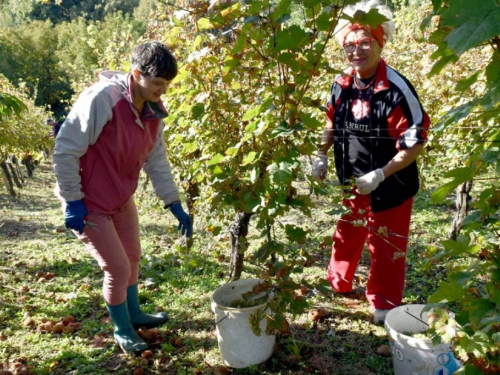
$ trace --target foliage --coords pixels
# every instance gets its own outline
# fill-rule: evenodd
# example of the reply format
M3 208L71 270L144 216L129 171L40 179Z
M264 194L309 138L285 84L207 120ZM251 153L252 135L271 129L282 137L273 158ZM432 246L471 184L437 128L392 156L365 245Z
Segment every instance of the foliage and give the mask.
M173 17L157 27L154 33L172 46L182 64L179 75L169 93L169 106L174 110L167 120L166 134L170 134L168 142L174 162L181 166L182 178L203 186L201 199L211 205L214 216L226 217L244 213L254 215L262 240L253 260L264 266L264 277L274 279L276 291L281 294L277 304L272 306L274 313L282 313L286 310L296 313L302 311L307 304L293 292L301 285L291 276L301 272L309 257L303 247L311 230L296 223L282 223L279 218L294 209L308 216L312 205L309 193L297 192L296 183L306 179L311 187L320 190L303 169L304 156L315 155L318 142L317 135L322 128L324 115L320 105L326 101L324 96L316 96L315 88L324 93L334 73L326 57L326 46L332 38L340 9L329 1L318 1L299 3L285 0L276 2L261 1L220 3L210 8L208 3L199 2L176 10ZM275 317L273 328L286 329L285 320ZM293 10L302 15L300 22L289 22Z
M60 68L69 74L69 81L76 95L95 80L97 73L101 70L110 70L122 68L118 64L128 60L129 51L144 30L137 29L129 16L124 16L120 13L108 15L104 22L88 21L82 18L54 26L55 33L58 37L58 46L54 52L58 59Z
M33 102L25 93L13 87L6 78L0 75L0 158L4 159L8 156L17 156L19 160L23 154L37 151L41 152L45 148L50 147L52 141L45 136L50 132L45 126L45 119L47 115L42 109L36 107Z
M131 15L138 5L140 0L113 0L109 1L97 0L86 1L72 0L40 0L35 2L30 17L33 20L45 20L49 19L52 23L57 24L64 22L70 22L83 16L86 20L103 21L108 14L120 12Z
M462 371L467 374L486 373L497 373L500 369L499 343L500 311L500 285L499 281L500 253L498 237L499 180L500 164L498 143L500 112L500 97L498 89L500 85L500 27L497 21L500 14L500 7L496 1L484 1L471 8L470 2L463 0L447 1L433 1L433 12L423 23L423 27L433 22L437 25L428 39L438 46L432 57L436 60L430 73L433 77L450 64L458 65L470 62L468 76L456 83L455 92L463 98L460 103L445 114L438 125L436 135L443 138L446 131L459 139L463 137L466 141L449 144L447 152L453 156L461 155L460 163L443 175L450 180L435 191L432 199L438 203L443 202L447 194L466 181L474 181L476 189L471 211L464 221L461 235L457 241L443 241L443 249L434 252L431 263L446 262L448 271L448 280L441 283L438 291L430 298L430 302L448 305L448 309L455 311L456 317L449 315L436 326L437 332L448 332L442 338L451 340L458 354L467 363ZM486 54L490 55L487 66L475 65L475 60L468 60L471 54Z
M61 69L58 63L58 59L55 53L58 42L57 35L53 32L52 25L49 21L43 22L36 21L18 28L5 28L0 31L0 50L3 57L0 61L0 70L15 86L25 85L36 105L42 106L50 103L52 111L59 114L64 110L64 101L70 99L72 92L69 82L68 73Z
M31 20L31 14L34 5L34 1L30 0L23 1L15 0L7 0L0 2L0 27L18 26L22 24Z
M313 156L323 118L321 108L337 66L345 63L334 42L328 45L328 31L309 21L323 17L328 8L321 1L279 2L285 11L281 14L263 9L267 2L232 2L209 10L207 2L185 2L184 10L170 6L159 11L144 39L160 39L172 45L181 65L181 73L167 97L171 113L166 131L170 149L169 157L181 178L202 184L198 235L214 234L214 238L201 238L208 244L202 258L194 248L189 254L181 254L156 226L160 219L142 206L144 216L157 218L147 225L147 263L146 276L151 279L170 270L176 275L161 281L160 293L176 307L179 319L188 322L196 314L191 308L207 290L195 287L197 295L188 302L185 296L177 298L175 288L187 289L210 280L209 291L219 282L210 279L210 272L223 275L222 267L213 267L213 259L223 259L224 228L236 210L250 210L257 219L255 252L248 256L247 272L272 280L280 298L273 310L299 312L311 302L298 292L314 288L324 273L324 263L314 277L310 277L317 259L317 237L321 230L331 231L331 219L320 230L314 218L318 213L314 192L322 192L322 187L308 177L305 168L307 156ZM450 272L431 301L456 312L456 317L446 315L434 328L452 341L470 374L474 365L486 372L496 370L498 343L498 202L498 98L498 48L492 30L496 30L488 15L498 12L490 0L466 12L464 1L433 1L434 13L423 22L430 27L416 33L415 20L430 7L428 2L395 0L397 29L396 40L384 48L384 59L410 79L421 95L422 102L437 125L432 130L427 154L422 160L424 181L434 176L442 177L441 166L446 165L449 180L434 193L434 205L424 200L425 209L446 210L446 198L460 182L475 179L473 210L465 222L464 235L457 241L443 241L443 248L431 247L422 256L431 258L427 269L420 270L421 258L411 265L417 276L407 282L420 288L409 288L405 302L424 298L431 283L441 276L433 272L444 263ZM34 88L28 64L53 66L54 60L38 58L38 45L45 45L57 58L59 68L70 73L71 88L78 92L91 80L96 69L109 68L128 70L129 49L135 44L137 30L128 17L113 15L102 23L77 19L52 27L50 22L29 26L32 33L41 35L29 38L19 29L2 30L2 57L17 53L19 66L26 74L18 74L19 89L2 80L2 98L9 100L13 94L26 104L30 114L0 122L0 145L18 153L26 144L31 151L48 142L42 121L48 116L30 101L23 88ZM51 340L21 327L19 336L0 344L2 355L20 351L16 346L34 347L33 341L60 346L59 354L40 352L30 357L30 361L48 358L41 367L72 371L85 356L92 357L88 345L93 336ZM74 301L55 307L37 301L32 308L37 314L46 315L61 308L77 310L81 319L96 320L88 331L92 334L103 330L101 322ZM57 232L52 223L39 231L51 236L35 245L66 249L73 256L81 256L71 239ZM357 357L356 339L345 340L339 321L345 306L335 307L335 335L327 339L340 348L330 356L337 358L344 349ZM181 352L166 343L161 351L172 354L173 371L193 370ZM56 269L52 253L43 248L42 255L32 262ZM65 293L83 293L93 272L82 272L86 280L78 285L78 279ZM465 37L472 24L492 36L488 39ZM440 234L426 217L417 235ZM349 315L345 332L356 332L356 319ZM294 356L308 355L302 346L294 341ZM83 345L83 357L67 350L69 346ZM187 344L189 354L191 347L205 349L206 341ZM35 285L34 291L55 288L51 283ZM105 368L111 349L97 360ZM3 35L22 37L19 46ZM287 328L286 320L275 321L276 328ZM201 327L206 318L197 320L191 332ZM429 57L432 53L437 62L432 70ZM382 365L372 371L379 374L388 367ZM430 37L436 46L420 43ZM15 293L9 299L13 305L19 296ZM29 280L26 273L15 278ZM61 268L68 269L68 263L60 262ZM293 35L293 43L282 36ZM18 263L8 270L24 267ZM88 306L95 298L80 304Z
M13 115L20 116L23 111L27 110L26 105L20 100L16 96L5 93L0 93L0 121L5 117L9 117Z

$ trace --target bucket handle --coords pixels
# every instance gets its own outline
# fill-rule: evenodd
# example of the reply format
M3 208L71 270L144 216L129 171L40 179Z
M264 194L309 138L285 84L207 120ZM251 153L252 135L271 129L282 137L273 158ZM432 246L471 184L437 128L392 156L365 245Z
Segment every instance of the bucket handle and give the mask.
M226 313L226 315L215 323L216 325L220 323L222 321L228 317L229 317L229 313Z
M426 326L429 327L429 324L406 310L404 310L404 312L412 317L418 321L422 323Z

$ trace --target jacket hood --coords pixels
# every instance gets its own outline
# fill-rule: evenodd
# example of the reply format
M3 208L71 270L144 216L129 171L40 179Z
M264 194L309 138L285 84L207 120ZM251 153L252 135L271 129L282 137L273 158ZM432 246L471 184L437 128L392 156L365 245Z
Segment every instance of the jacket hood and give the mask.
M104 71L100 73L98 77L100 82L112 82L117 84L125 88L126 88L127 84L127 76L130 74L117 71Z
M110 83L115 85L120 88L120 90L125 97L126 97L128 101L132 103L132 99L130 90L128 88L129 77L130 73L125 73L117 71L104 71L99 74L98 78L100 83Z
M133 81L131 73L125 73L117 71L104 71L99 74L99 82L110 83L115 85L120 88L121 93L126 100L135 108L133 100ZM161 100L155 103L153 102L146 102L147 107L150 113L148 113L148 117L160 118L164 118L168 116L168 114Z

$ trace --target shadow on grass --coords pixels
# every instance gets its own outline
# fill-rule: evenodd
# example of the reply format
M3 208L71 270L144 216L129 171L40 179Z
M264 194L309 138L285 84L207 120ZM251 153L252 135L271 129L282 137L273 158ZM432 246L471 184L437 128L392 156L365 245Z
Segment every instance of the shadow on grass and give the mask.
M277 374L307 374L330 375L335 374L376 375L393 374L391 357L381 355L376 352L380 345L388 344L388 340L384 337L380 337L369 331L365 334L360 334L352 330L335 326L334 319L352 319L353 316L347 317L340 311L334 311L332 315L321 324L316 324L310 328L306 328L302 325L290 324L290 334L277 335L276 347L273 354L265 363L247 368L234 370L232 373L239 375ZM361 314L357 314L358 319L367 319ZM331 328L323 329L325 325Z

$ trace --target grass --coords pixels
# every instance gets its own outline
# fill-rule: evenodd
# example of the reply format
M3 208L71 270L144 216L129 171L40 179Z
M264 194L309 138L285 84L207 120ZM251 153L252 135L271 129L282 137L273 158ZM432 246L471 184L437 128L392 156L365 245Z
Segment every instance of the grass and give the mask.
M212 236L204 219L210 216L208 212L200 213L195 222L196 237L193 248L188 253L180 244L173 215L162 209L149 187L138 191L137 198L142 234L143 256L140 279L140 298L145 310L151 312L162 307L170 317L156 338L151 338L153 358L130 357L119 351L112 338L112 327L101 296L102 274L96 263L86 252L82 244L64 227L60 205L52 192L55 181L49 162L45 160L35 171L34 177L27 179L19 197L12 199L4 190L0 194L0 238L2 251L0 258L0 370L28 374L141 374L186 374L374 374L393 374L391 356L378 354L376 349L389 344L384 328L372 324L368 303L362 294L320 296L312 294L308 297L312 307L324 307L328 315L319 322L312 322L306 314L290 317L290 334L277 336L276 347L271 359L260 365L238 370L224 368L218 348L213 313L210 308L211 295L216 288L225 283L229 265L229 243L226 235ZM451 210L448 206L431 206L427 192L422 192L416 197L407 264L407 286L403 303L424 303L444 274L438 264L430 270L425 267L429 245L436 245L446 232ZM331 208L325 198L315 196L316 208L312 218L291 217L286 220L307 220L315 235L306 249L320 260L304 271L313 277L323 277L329 260L329 249L320 249L321 237L331 235L335 221L324 212ZM37 328L45 320L57 322L70 315L81 325L72 333L43 333ZM370 258L364 253L359 267L360 281L365 280ZM258 267L247 264L244 277L254 277L258 272ZM250 235L250 239L257 237L255 230Z

